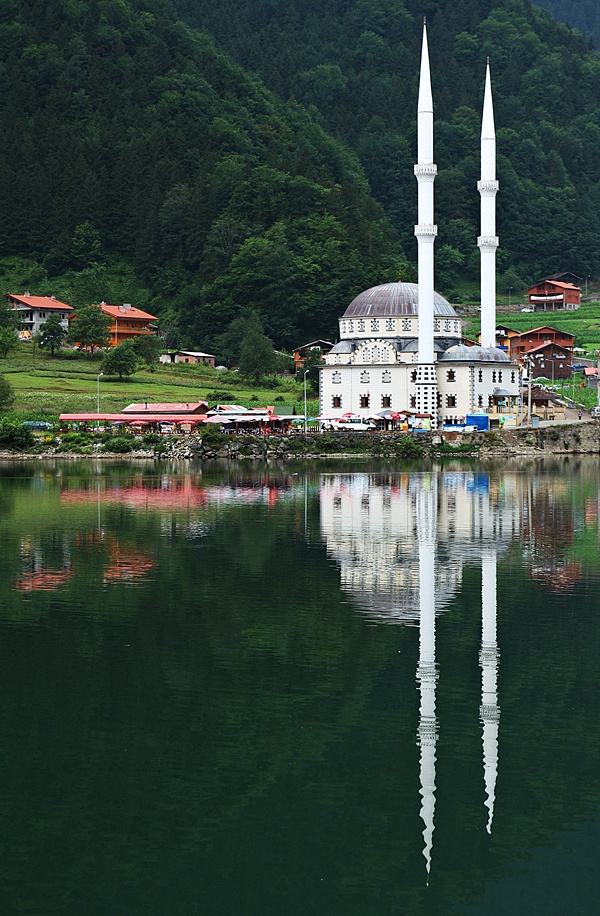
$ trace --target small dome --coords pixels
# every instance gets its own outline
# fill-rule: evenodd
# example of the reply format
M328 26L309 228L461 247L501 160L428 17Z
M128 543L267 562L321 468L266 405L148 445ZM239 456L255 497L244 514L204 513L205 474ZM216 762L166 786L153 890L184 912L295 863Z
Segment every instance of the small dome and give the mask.
M439 358L440 361L462 362L497 362L510 363L510 360L506 352L495 347L467 346L463 344L459 344L448 348Z
M373 287L359 294L350 304L344 313L343 318L401 317L418 315L418 284L396 282ZM438 293L434 291L434 316L458 318L455 311L448 301Z

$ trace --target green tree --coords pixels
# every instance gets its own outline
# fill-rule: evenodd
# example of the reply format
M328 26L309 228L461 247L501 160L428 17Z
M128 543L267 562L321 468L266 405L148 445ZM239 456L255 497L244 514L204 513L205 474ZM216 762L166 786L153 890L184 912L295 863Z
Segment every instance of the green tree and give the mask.
M275 355L272 342L264 333L258 316L254 315L250 321L241 346L239 365L240 372L243 376L251 378L257 385L262 376L273 371L275 364Z
M307 379L307 383L314 394L319 392L319 366L323 365L322 357L319 348L313 348L306 353L303 368L297 374L297 378L303 382L304 376L304 372L308 370Z
M105 314L99 306L91 305L78 310L75 316L71 321L68 336L69 340L76 343L82 348L88 350L92 355L95 349L107 346L109 342L109 330L111 322L109 317Z
M163 346L161 340L155 336L150 334L144 334L136 337L129 342L130 345L136 354L140 361L146 365L150 371L153 371L156 367L160 354L163 350Z
M39 338L39 345L40 349L50 350L52 356L54 356L55 352L61 348L67 336L67 332L63 326L59 315L51 315L44 323L41 327ZM36 341L32 341L34 346Z
M17 346L18 339L15 333L14 327L0 327L0 357L5 358L10 350Z
M14 392L12 387L6 378L0 375L0 412L8 410L13 405L15 398Z
M118 375L120 380L133 374L137 367L138 358L131 342L125 342L107 351L103 357L102 366L104 374L110 376Z

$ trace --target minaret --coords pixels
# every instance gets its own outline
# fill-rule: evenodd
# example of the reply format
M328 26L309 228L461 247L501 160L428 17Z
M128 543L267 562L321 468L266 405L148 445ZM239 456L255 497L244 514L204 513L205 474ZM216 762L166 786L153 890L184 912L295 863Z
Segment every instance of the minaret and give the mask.
M418 245L418 315L419 319L417 375L416 384L416 404L418 412L432 414L432 426L437 425L437 380L434 363L434 243L438 228L434 223L434 184L437 168L433 161L433 108L426 27L424 22L419 92L417 111L417 130L418 134L417 163L413 169L418 183L418 224L414 227Z
M435 766L437 737L436 702L436 686L437 676L435 660L435 555L437 500L437 489L435 476L423 477L417 496L417 527L419 550L419 584L420 606L419 635L419 663L417 672L420 694L420 705L418 739L420 750L420 784L421 804L420 815L424 825L422 834L424 841L423 853L428 879L430 873L433 844L436 780Z
M480 713L483 730L483 748L484 780L488 813L487 832L491 834L494 809L498 761L498 738L500 711L497 702L498 653L496 624L497 600L496 551L486 550L482 557L482 637L480 657L482 676L482 695Z
M481 236L477 239L481 254L481 346L486 347L496 347L496 250L500 242L496 234L495 198L499 185L496 179L496 144L489 60L487 61L481 133L481 179L478 183L478 188L481 198Z

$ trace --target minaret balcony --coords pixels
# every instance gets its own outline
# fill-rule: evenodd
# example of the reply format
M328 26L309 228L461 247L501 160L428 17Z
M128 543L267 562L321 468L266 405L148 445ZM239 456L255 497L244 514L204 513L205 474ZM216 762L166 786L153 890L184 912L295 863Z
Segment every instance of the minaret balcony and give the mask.
M479 248L496 249L499 245L499 238L496 236L482 236L478 238L477 244Z
M499 188L499 182L496 180L481 180L477 182L477 186L479 193L483 196L495 196Z
M433 182L437 174L437 166L433 163L426 163L424 164L416 164L414 167L414 173L417 179Z
M419 238L429 239L429 240L433 241L437 235L438 227L434 224L419 224L415 226L414 234Z

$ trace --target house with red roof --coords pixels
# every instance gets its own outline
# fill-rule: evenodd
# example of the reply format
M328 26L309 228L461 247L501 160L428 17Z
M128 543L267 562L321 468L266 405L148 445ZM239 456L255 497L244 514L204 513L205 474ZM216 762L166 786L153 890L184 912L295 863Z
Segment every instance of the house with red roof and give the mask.
M154 333L154 329L150 326L157 321L156 317L127 303L119 306L115 306L100 302L100 308L111 319L111 325L109 329L110 339L110 346L115 346L135 337Z
M542 311L553 311L561 309L573 310L579 308L581 303L581 289L569 283L548 278L539 282L528 290L528 304L535 312Z
M23 295L11 294L6 295L8 306L18 312L20 321L19 338L29 341L33 335L39 333L46 320L52 315L56 315L60 318L63 328L67 330L69 317L74 311L73 307L56 299L55 296L35 296L26 291Z

